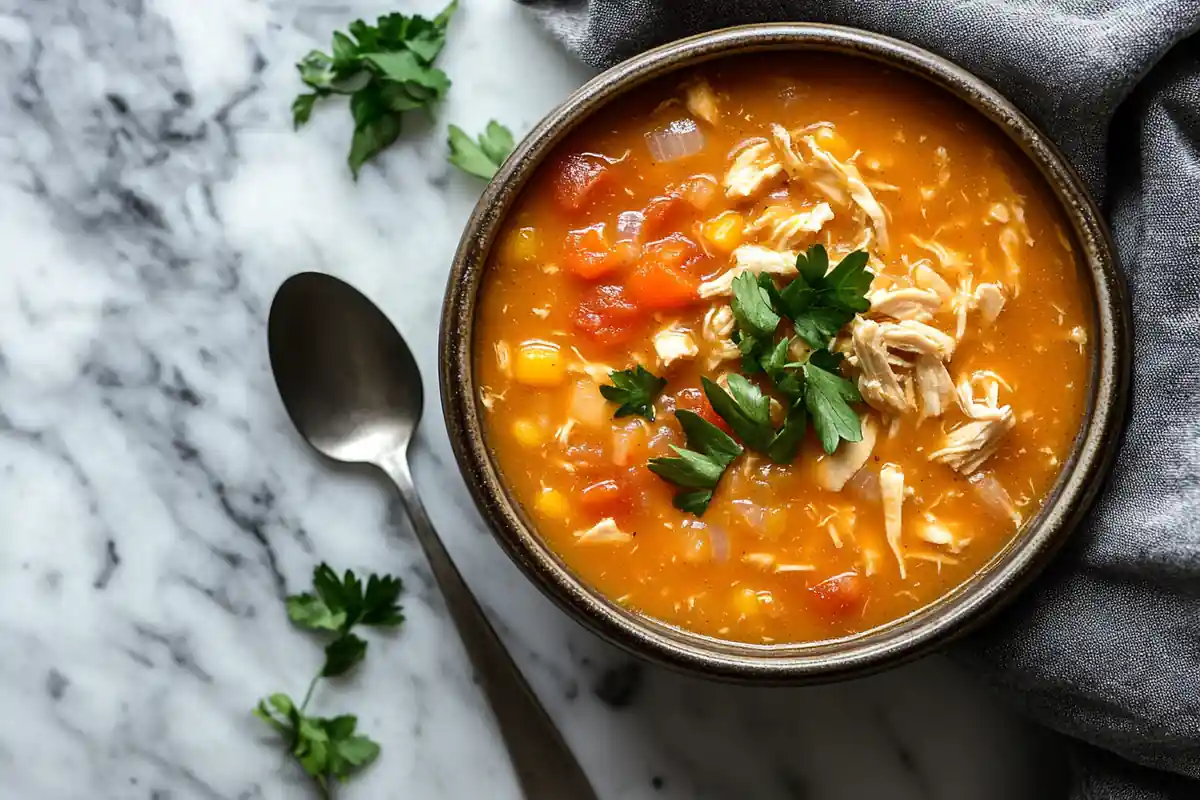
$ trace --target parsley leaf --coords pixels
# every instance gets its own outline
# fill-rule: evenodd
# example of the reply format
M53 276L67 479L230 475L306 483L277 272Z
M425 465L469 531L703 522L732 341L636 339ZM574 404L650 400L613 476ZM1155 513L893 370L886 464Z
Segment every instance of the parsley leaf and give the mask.
M633 369L609 372L613 385L600 385L600 392L606 400L620 404L613 416L617 418L637 414L651 421L655 419L654 403L667 384L666 380L654 375L639 364Z
M320 673L314 677L302 702L298 705L286 694L276 693L260 701L252 713L276 730L289 744L291 754L317 784L323 797L330 797L333 783L347 778L373 761L380 752L380 746L367 737L356 734L357 718L349 714L329 719L309 716L304 713L319 679L344 675L365 658L367 642L350 631L356 626L394 627L405 621L398 601L403 587L398 577L371 574L365 583L348 569L341 578L327 564L319 564L313 572L313 591L285 598L289 619L301 628L338 634L325 648L325 660Z
M855 251L846 256L833 270L828 272L828 255L822 245L814 245L797 257L798 276L778 294L778 305L781 312L794 322L796 333L815 349L826 348L839 329L852 320L855 314L869 309L869 302L866 298L873 276L867 269L868 255L865 251Z
M374 761L380 751L379 745L365 736L356 735L357 717L350 715L328 718L306 716L286 694L275 694L260 702L253 713L276 730L283 738L291 743L291 753L306 772L317 782L323 797L330 797L330 784L335 780L344 780Z
M335 677L343 675L365 658L368 643L353 633L346 633L327 645L325 649L325 662L321 672L321 677Z
M775 331L780 321L779 315L772 309L771 298L766 288L761 285L753 274L745 272L733 279L732 286L733 293L731 301L731 308L740 330L754 336L771 336Z
M484 133L475 142L461 129L454 125L449 126L448 146L450 151L448 159L454 165L468 173L487 180L492 178L501 165L514 148L514 138L507 128L494 120L488 123Z
M762 358L770 349L774 333L780 321L780 316L772 309L772 293L775 287L769 276L763 275L756 279L751 273L743 273L734 279L732 286L731 308L738 326L734 338L742 354L743 369L750 374L761 370L760 363Z
M805 434L807 417L803 399L796 399L788 410L785 421L771 442L766 452L771 461L780 464L790 463L794 459Z
M789 350L792 340L788 338L784 338L774 345L770 352L761 359L761 367L774 384L777 391L789 399L794 400L802 396L803 390L803 375L789 368Z
M394 13L379 17L373 27L359 19L349 25L348 33L336 32L332 35L331 55L320 51L312 51L296 64L301 80L313 91L298 96L292 105L294 126L298 128L309 120L317 100L332 95L349 95L351 112L355 126L348 162L356 180L363 164L396 141L401 133L403 112L432 105L444 96L450 85L450 78L432 64L444 46L447 25L457 6L455 0L433 20L417 15Z
M769 414L769 400L759 388L741 375L732 372L728 377L729 393L707 378L702 378L702 386L709 401L715 411L747 446L762 453L768 449L774 436L774 431Z
M855 312L866 312L871 306L865 296L869 289L874 276L866 269L869 257L867 252L859 250L850 253L831 271L824 277L822 291L827 293L830 304L835 304L847 310Z
M815 429L825 451L832 454L841 440L856 442L862 440L861 421L849 403L860 402L862 398L853 383L825 367L837 368L838 360L827 351L815 351L803 366L805 380L804 403L812 417Z
M713 492L725 470L744 450L740 445L717 427L690 411L681 408L674 413L684 431L687 449L671 445L677 457L658 457L650 459L649 469L663 479L689 491L677 492L673 501L677 508L699 516L705 512L713 496Z

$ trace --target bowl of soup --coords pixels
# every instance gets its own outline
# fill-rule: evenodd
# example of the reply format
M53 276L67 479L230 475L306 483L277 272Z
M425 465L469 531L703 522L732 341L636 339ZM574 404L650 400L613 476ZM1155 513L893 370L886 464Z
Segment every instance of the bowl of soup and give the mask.
M1128 384L1129 312L1107 232L1078 178L1046 138L1001 95L957 66L908 44L864 32L820 25L782 24L733 28L676 42L629 60L590 81L534 129L488 186L463 236L447 290L441 339L443 404L456 456L476 502L502 546L538 587L594 632L648 659L718 678L787 682L828 680L884 667L928 651L992 612L1032 578L1087 511L1115 448Z

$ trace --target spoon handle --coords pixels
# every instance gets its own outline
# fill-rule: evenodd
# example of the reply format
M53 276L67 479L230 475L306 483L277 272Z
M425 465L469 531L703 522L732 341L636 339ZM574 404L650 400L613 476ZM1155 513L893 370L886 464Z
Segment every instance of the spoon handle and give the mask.
M517 777L527 800L596 800L596 794L568 746L513 661L455 566L434 528L417 493L406 458L399 454L380 465L397 486L410 520L428 560L484 693L489 701L514 766Z

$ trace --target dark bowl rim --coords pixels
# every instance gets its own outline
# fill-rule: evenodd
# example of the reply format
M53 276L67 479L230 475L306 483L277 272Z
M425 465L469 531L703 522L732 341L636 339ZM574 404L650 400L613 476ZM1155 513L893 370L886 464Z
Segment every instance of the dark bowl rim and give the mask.
M572 617L603 638L645 659L697 674L727 680L793 684L823 682L877 671L923 655L981 622L1030 582L1083 518L1098 493L1117 447L1129 391L1131 339L1129 303L1107 228L1078 175L1050 140L1003 95L960 67L921 48L890 37L847 27L802 23L768 23L727 28L671 42L624 61L588 81L534 127L488 185L470 217L456 253L445 294L439 342L442 405L455 457L473 498L501 547L534 584ZM585 585L538 537L499 477L485 441L475 384L472 346L475 303L490 247L508 211L529 178L557 143L596 109L642 83L706 61L749 53L784 50L816 51L863 57L920 77L959 98L1002 130L1032 163L1056 197L1069 222L1094 299L1093 390L1075 446L1043 508L1000 553L957 589L899 621L850 637L799 645L750 645L708 638L627 610Z

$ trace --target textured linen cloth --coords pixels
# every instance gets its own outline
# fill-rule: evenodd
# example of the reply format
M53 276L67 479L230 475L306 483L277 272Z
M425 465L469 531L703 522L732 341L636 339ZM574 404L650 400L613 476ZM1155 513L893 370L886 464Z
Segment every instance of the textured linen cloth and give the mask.
M1000 89L1056 141L1083 177L1108 218L1130 288L1135 324L1134 380L1129 420L1112 478L1086 524L1038 583L987 628L954 646L958 661L991 679L1030 716L1081 741L1072 798L1129 800L1200 799L1200 40L1200 0L1105 2L1101 0L540 0L524 0L567 47L592 67L605 67L668 40L729 25L765 21L805 21L842 24L891 35L943 55Z

